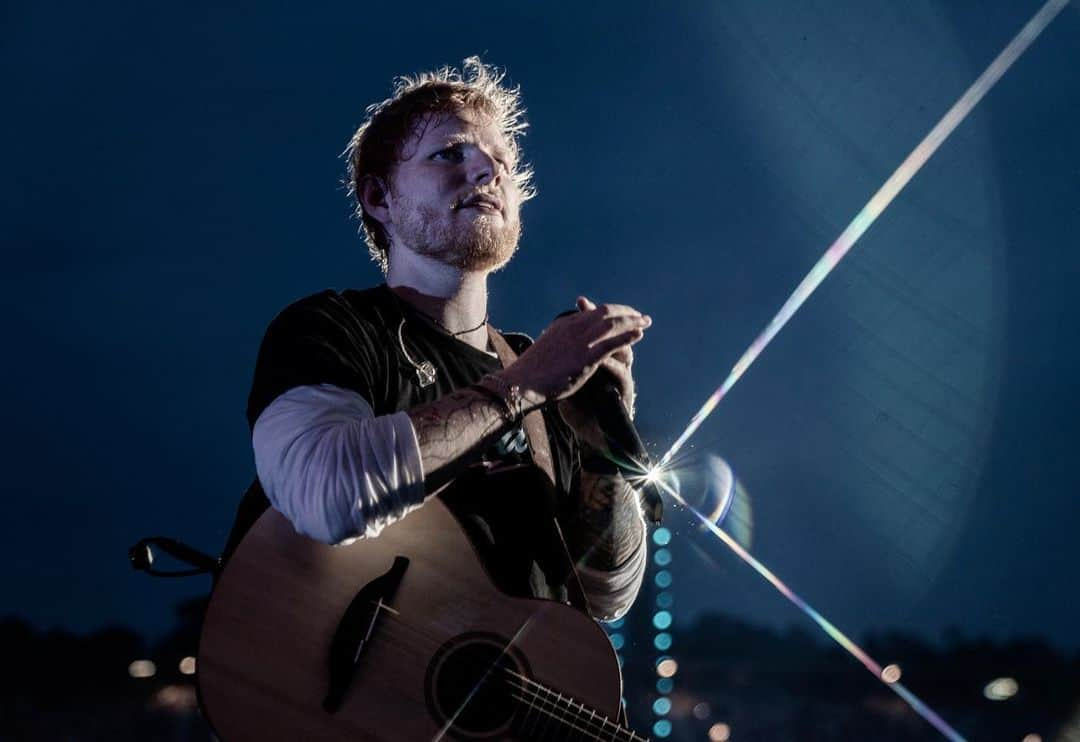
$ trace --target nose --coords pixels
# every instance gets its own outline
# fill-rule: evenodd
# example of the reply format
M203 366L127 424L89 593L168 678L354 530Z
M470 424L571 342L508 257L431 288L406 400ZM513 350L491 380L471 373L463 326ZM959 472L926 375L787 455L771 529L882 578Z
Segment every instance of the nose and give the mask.
M477 185L484 185L498 179L499 173L496 161L487 153L478 147L474 147L467 161L467 177L470 183Z

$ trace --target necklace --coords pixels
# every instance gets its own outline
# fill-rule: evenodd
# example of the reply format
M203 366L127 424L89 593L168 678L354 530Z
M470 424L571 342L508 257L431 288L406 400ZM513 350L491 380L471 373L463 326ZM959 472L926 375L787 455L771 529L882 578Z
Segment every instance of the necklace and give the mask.
M424 317L450 336L456 338L469 333L474 332L488 325L490 315L486 314L484 318L477 326L464 330L455 332L446 327L443 323L433 316L421 310L413 304L409 303L409 308ZM388 287L391 295L402 314L406 313L404 308L405 302L392 289Z
M481 323L471 328L456 332L452 331L436 318L413 306L414 311L420 314L432 322L449 335L456 338L463 335L476 331L484 327L488 324L489 318L486 314Z
M409 354L405 348L403 337L403 329L405 325L405 320L403 317L398 328L398 339L401 350L409 364L413 366L420 387L424 388L435 383L437 377L437 373L433 364L429 361L424 361L417 363Z

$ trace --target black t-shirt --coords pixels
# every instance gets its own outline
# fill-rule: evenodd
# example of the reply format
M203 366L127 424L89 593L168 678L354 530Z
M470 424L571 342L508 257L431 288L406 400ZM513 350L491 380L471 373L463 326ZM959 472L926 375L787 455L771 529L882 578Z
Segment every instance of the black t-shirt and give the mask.
M324 291L291 304L270 323L260 349L246 412L250 427L271 402L286 390L303 385L330 384L359 393L378 416L406 410L478 381L482 376L502 368L499 360L450 336L383 285L368 290ZM551 518L565 512L578 461L573 434L557 416L544 411L557 482L553 490L531 461L526 439L520 429L508 431L485 452L479 465L470 468L440 495L471 538L494 581L508 594L567 600L568 560ZM225 551L227 557L269 503L257 479L245 494ZM428 361L437 369L434 383L422 387L415 365ZM521 353L531 342L526 336L508 334L505 338L516 352Z

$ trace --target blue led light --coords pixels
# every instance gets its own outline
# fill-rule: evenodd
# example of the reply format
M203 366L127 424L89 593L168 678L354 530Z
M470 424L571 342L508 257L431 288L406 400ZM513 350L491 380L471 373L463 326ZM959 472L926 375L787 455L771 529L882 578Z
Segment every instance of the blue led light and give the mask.
M666 738L671 734L672 728L671 722L665 719L661 719L653 725L653 734L659 738Z
M655 530L652 537L654 543L660 546L664 546L671 542L671 534L670 530L664 527L660 527Z
M667 651L672 645L672 634L665 632L660 632L654 638L654 644L655 648L661 651Z
M614 649L618 650L622 649L625 643L625 637L620 633L613 633L609 635L610 641Z
M662 548L656 551L654 555L654 562L660 566L666 566L670 564L672 560L671 552L667 549Z
M672 623L672 617L671 613L665 610L662 610L655 613L652 620L653 624L657 629L664 630L670 627Z
M653 703L653 711L655 715L662 716L668 714L671 709L672 704L669 698L662 696Z
M669 592L662 592L657 594L656 599L656 605L661 608L670 608L673 603L673 595Z
M613 629L619 629L624 625L625 619L621 618L614 621L609 622L606 624L608 628Z
M658 693L667 694L671 692L673 688L673 678L661 678L656 681L656 686Z
M672 583L672 576L670 572L666 570L662 570L656 573L654 580L657 586L661 588L668 588Z

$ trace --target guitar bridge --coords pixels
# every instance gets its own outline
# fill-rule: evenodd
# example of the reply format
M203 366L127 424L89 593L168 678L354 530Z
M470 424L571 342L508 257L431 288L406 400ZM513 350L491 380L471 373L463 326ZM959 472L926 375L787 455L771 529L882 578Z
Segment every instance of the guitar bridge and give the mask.
M388 604L395 594L410 562L407 557L397 556L389 570L361 588L346 609L331 641L329 652L329 689L322 705L327 713L336 713L340 708L365 648L371 638L382 611L386 610L393 611Z

